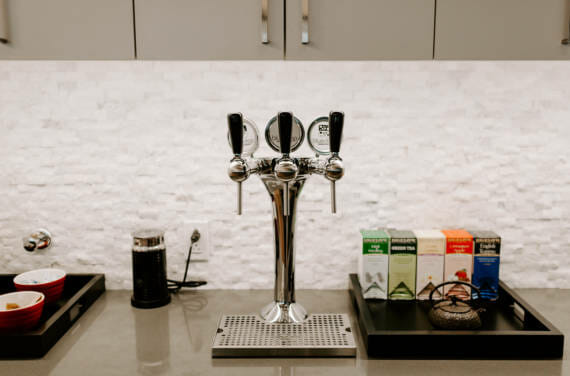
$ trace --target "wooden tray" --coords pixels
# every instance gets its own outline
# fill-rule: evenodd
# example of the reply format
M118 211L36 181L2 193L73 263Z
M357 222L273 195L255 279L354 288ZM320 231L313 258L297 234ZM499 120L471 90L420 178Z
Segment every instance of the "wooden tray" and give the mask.
M25 358L39 358L46 354L78 319L97 299L105 290L105 281L104 274L68 274L66 278L63 295L58 301L49 306L45 306L38 326L34 330L23 332L0 332L0 358L6 359ZM16 291L13 284L14 274L1 274L0 279L0 294Z
M369 356L389 358L489 358L522 359L561 358L563 354L564 337L562 333L505 284L500 280L499 300L495 302L485 302L483 306L486 310L482 315L483 327L476 331L460 331L442 330L434 328L428 320L429 302L417 301L365 300L362 296L361 287L356 274L350 274L350 294L357 316L362 337Z

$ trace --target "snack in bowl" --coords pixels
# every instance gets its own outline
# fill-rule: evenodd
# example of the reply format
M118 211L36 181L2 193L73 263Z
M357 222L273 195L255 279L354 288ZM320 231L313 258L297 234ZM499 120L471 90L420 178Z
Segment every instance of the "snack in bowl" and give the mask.
M45 296L45 302L48 304L55 302L60 298L63 292L66 275L65 271L58 269L39 269L30 271L17 275L13 281L17 291L35 291L42 292Z
M0 330L5 331L15 331L28 330L37 326L42 314L46 296L42 293L33 291L20 291L11 293L0 295Z

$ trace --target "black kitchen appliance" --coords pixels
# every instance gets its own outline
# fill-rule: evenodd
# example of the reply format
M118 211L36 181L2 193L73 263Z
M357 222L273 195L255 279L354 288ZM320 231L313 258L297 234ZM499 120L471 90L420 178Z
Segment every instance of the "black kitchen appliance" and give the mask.
M168 287L166 267L166 248L164 242L164 232L160 230L150 229L136 231L132 234L133 238L132 257L133 287L133 293L131 299L131 304L137 308L154 308L163 306L170 303L171 299Z

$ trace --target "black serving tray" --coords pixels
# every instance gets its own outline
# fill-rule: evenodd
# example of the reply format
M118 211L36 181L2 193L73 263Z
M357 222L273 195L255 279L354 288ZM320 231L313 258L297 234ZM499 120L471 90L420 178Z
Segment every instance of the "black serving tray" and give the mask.
M0 358L6 359L25 358L39 358L46 354L78 319L97 299L105 290L105 281L104 274L67 274L62 296L57 302L45 306L40 321L35 329L23 332L0 332ZM14 274L0 274L0 294L16 291L13 282Z
M441 330L434 328L428 319L430 303L426 301L415 301L365 300L362 296L361 286L356 274L350 274L350 294L356 313L363 341L370 357L393 358L481 358L527 359L561 358L563 354L564 337L562 333L505 284L501 280L499 286L499 300L495 302L486 302L482 304L486 310L482 315L483 327L476 331Z

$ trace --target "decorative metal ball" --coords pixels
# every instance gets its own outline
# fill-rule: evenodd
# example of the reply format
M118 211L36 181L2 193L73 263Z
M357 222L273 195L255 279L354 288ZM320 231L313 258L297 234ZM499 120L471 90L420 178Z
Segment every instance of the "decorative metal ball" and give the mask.
M247 164L243 159L235 158L230 161L230 164L228 170L228 174L231 179L236 182L242 182L246 180L249 176L249 172Z
M280 159L276 164L274 169L274 173L275 177L281 181L288 182L293 180L297 177L298 171L298 167L292 159Z
M328 180L335 181L341 179L344 174L344 169L342 159L333 157L328 160L328 161L325 167L325 176Z

